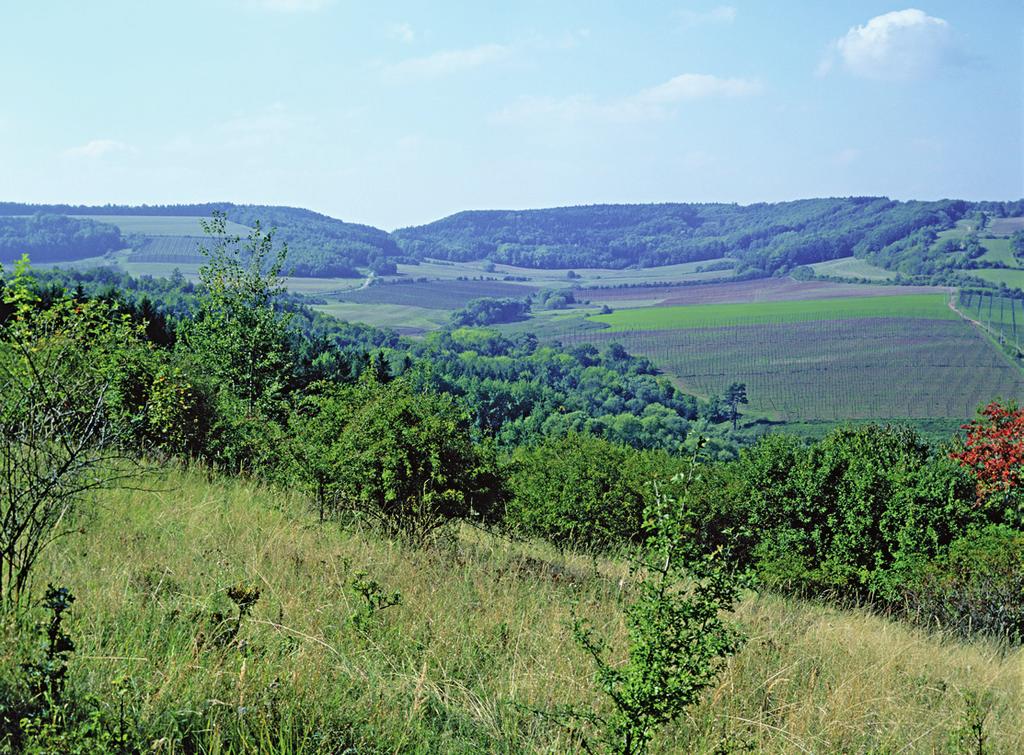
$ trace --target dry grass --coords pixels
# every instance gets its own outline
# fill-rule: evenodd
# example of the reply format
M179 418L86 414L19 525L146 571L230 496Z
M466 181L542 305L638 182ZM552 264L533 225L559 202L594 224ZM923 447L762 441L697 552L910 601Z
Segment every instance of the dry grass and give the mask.
M556 722L534 712L562 704L601 705L586 661L566 631L572 603L600 629L622 639L621 607L629 588L629 571L623 564L560 556L542 546L515 544L469 529L435 550L417 551L333 526L318 527L298 498L238 480L208 482L199 472L171 471L151 483L164 492L122 491L105 495L95 519L50 551L40 585L47 579L66 585L78 596L70 629L78 645L71 672L73 691L95 695L113 707L115 679L128 676L128 715L167 751L180 750L183 730L209 752L230 740L263 751L341 751L346 743L360 752L561 752L574 750L574 742ZM983 709L986 752L1023 752L1022 652L981 641L966 645L858 611L845 611L775 598L749 596L737 614L750 639L705 702L657 740L656 751L923 752L970 750L971 695ZM387 590L400 590L403 603L379 613L369 631L356 630L350 619L361 599L348 587L356 570L364 570ZM234 584L258 585L262 595L234 641L221 648L211 613L235 614L225 590ZM9 637L0 660L0 671L11 670L17 660Z

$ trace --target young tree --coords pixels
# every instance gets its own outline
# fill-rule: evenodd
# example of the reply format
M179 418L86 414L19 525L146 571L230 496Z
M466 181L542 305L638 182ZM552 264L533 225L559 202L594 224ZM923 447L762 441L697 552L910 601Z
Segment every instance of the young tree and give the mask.
M743 642L739 632L723 616L738 601L741 582L723 558L721 550L701 555L695 542L696 523L685 502L659 494L645 510L645 525L650 537L646 551L635 568L640 579L634 600L625 610L628 639L628 659L624 664L611 659L605 642L595 637L592 629L582 620L574 620L574 637L595 663L597 682L612 704L610 714L570 712L571 716L587 719L600 728L600 741L606 751L618 755L638 755L645 753L658 728L680 716L715 680L724 660L737 651ZM687 483L692 482L694 473L692 468Z
M199 270L202 287L199 310L195 317L182 325L178 344L198 366L218 384L230 390L241 402L248 417L271 414L287 383L292 363L288 332L291 315L275 307L275 299L286 290L280 276L288 252L285 244L275 249L272 230L264 234L258 220L246 239L227 233L227 218L223 212L214 212L211 220L203 222L204 231L217 242L213 249L200 248L208 260Z
M738 408L740 404L749 404L746 389L746 384L733 382L726 390L724 400L729 409L729 417L732 422L734 431L737 429L737 423L740 416Z

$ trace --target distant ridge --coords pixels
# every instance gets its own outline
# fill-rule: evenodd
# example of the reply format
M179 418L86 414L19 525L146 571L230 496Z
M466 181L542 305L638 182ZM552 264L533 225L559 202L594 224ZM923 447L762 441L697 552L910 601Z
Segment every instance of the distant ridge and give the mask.
M752 277L785 274L814 263L855 256L911 276L930 275L970 266L970 254L935 253L937 235L974 216L982 226L986 217L1024 217L1024 200L1005 202L970 202L962 200L895 201L882 196L810 199L746 205L714 203L600 204L529 210L467 210L424 225L387 232L371 226L346 222L307 209L268 205L243 205L225 202L136 206L0 203L0 251L18 246L18 234L26 232L9 216L84 216L87 220L116 216L175 217L208 217L213 211L224 211L232 222L249 227L258 220L266 227L276 227L279 239L289 244L294 274L315 277L355 277L364 267L382 275L393 273L395 263L432 259L459 261L487 259L493 262L533 268L605 268L648 267L728 258L737 275ZM68 243L57 256L74 259L73 232ZM120 241L138 252L146 241L127 237ZM96 255L95 244L82 251L80 257Z

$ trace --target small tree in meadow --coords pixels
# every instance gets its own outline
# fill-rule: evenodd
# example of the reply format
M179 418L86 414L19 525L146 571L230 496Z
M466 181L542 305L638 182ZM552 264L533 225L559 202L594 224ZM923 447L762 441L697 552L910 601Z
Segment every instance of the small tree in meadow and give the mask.
M694 537L697 528L685 502L659 494L645 510L645 525L650 535L646 550L636 565L640 580L634 601L624 610L628 635L628 659L623 663L615 659L607 643L597 637L584 620L574 620L575 639L594 661L598 685L611 703L610 714L572 712L575 717L586 719L600 728L599 741L605 751L619 755L637 755L645 753L658 728L678 718L715 681L724 660L736 652L743 642L739 632L722 615L733 608L739 596L740 581L719 550L701 555ZM588 751L593 751L590 741L584 743Z

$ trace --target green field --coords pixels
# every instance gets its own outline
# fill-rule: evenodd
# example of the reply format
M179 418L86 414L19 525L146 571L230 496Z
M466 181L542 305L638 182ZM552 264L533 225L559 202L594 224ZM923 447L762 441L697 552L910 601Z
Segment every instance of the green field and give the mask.
M120 216L114 215L73 215L76 217L117 226L124 234L138 234L150 236L204 236L201 221L207 221L211 218L196 216L155 216L133 215ZM226 229L229 234L245 236L251 229L228 220Z
M731 326L745 324L795 322L821 320L879 318L958 319L957 315L949 309L946 294L911 294L913 295L735 304L715 304L692 306L660 307L622 310L606 315L598 315L591 318L594 322L606 324L611 332L638 330L671 330Z
M895 273L886 269L872 265L865 261L855 257L846 257L838 259L813 264L809 266L814 271L816 275L841 278L861 278L874 281L890 280L895 277Z
M1005 283L1008 287L1020 289L1024 290L1024 269L1010 269L988 268L986 269L975 269L964 271L969 275L997 285Z

